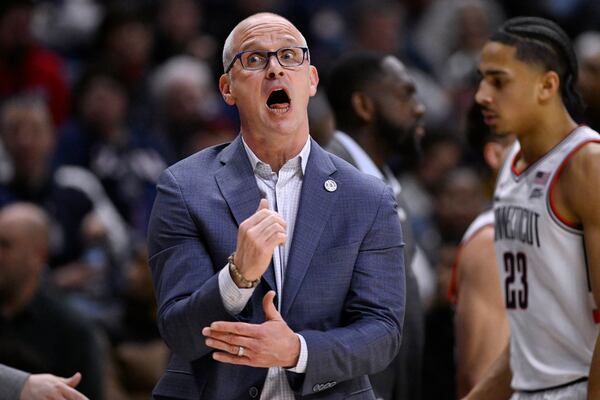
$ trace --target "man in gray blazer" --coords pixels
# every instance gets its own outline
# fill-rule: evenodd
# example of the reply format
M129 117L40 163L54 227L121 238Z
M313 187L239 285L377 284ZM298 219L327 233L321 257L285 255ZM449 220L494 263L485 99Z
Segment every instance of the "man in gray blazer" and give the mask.
M364 175L344 161L323 151L308 135L307 100L317 92L318 76L303 36L288 20L268 12L251 16L237 25L225 42L220 90L227 104L238 107L242 133L231 143L204 150L168 168L160 179L148 236L151 269L158 303L158 322L162 336L174 354L153 395L157 399L293 399L297 398L326 399L375 399L367 375L382 369L393 359L400 346L404 308L403 242L393 192L380 180Z
M326 150L341 157L365 173L375 176L389 184L393 189L399 205L398 209L406 244L404 248L406 281L406 307L403 340L399 354L385 370L370 376L376 395L384 400L419 400L421 396L421 367L423 363L424 331L424 317L416 278L413 269L426 258L417 256L418 249L410 227L408 209L405 205L400 184L386 163L393 157L414 158L417 151L418 136L423 134L422 119L425 107L416 97L415 85L403 64L394 56L367 52L356 52L343 57L331 69L327 93L338 128Z

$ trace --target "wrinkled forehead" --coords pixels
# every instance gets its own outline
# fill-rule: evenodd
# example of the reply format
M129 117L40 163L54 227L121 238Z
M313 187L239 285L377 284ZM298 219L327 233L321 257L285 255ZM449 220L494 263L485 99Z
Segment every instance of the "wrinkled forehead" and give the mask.
M303 36L293 24L284 18L273 15L267 14L253 16L241 22L235 29L233 45L234 51L241 51L251 49L276 49L272 46L305 46L306 42Z

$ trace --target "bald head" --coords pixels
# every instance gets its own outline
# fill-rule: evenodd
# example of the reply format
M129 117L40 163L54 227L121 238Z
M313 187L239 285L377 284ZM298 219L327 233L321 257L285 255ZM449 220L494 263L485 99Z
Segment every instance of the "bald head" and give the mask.
M266 26L279 25L293 30L293 31L301 40L301 46L307 46L306 40L299 30L287 19L279 15L272 13L264 12L251 15L237 24L228 36L224 43L223 54L222 58L224 71L226 70L236 53L240 51L239 45L243 40L244 35L248 30L250 28L260 27L262 25Z
M33 251L46 253L48 245L49 235L49 222L48 217L44 210L34 204L21 202L10 204L0 210L0 229L8 229L13 232L17 231L22 237L27 239L24 243L28 243Z
M48 250L48 218L43 210L33 204L25 203L14 203L0 209L0 313L9 316L17 312L30 302L39 286L41 275L47 260Z

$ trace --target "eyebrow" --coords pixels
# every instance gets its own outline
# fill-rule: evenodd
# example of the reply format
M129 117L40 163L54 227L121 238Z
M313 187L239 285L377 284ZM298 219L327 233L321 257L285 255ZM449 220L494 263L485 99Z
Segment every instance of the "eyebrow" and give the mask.
M479 76L481 77L488 76L505 76L509 74L506 71L497 69L491 69L483 71L483 73L479 68L477 71Z

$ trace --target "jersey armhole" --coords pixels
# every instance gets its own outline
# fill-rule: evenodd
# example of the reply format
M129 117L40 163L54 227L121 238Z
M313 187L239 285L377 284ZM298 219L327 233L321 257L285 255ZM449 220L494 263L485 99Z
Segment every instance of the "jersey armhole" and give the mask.
M447 297L450 303L454 305L458 304L458 265L463 248L477 235L484 229L488 227L494 227L494 223L487 223L476 229L466 241L460 243L456 251L453 265L452 265L450 281L448 290Z
M559 166L550 183L548 191L548 199L549 207L551 215L567 227L573 229L582 230L582 225L570 221L559 213L556 207L553 194L554 194L554 189L557 181L566 166L570 160L581 148L590 143L600 143L600 140L591 139L578 144L575 148L571 150L563 160Z

